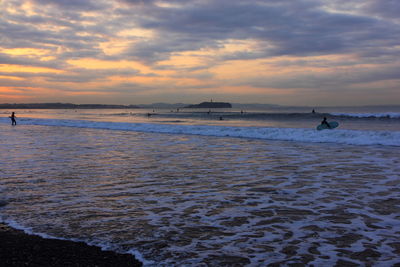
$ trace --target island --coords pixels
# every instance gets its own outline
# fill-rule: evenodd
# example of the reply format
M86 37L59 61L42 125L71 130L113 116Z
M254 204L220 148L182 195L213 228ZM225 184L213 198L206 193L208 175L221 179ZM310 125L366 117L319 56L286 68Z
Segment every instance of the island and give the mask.
M207 109L214 108L232 108L232 105L230 103L224 102L203 102L199 104L190 105L183 107L186 108L209 108Z

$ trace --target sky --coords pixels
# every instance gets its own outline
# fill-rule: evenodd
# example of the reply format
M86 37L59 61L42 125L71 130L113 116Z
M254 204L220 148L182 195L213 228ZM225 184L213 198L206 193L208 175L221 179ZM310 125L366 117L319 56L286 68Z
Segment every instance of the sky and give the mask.
M69 102L79 104L87 103L118 104L146 104L158 102L175 103L197 103L210 100L237 103L262 103L288 105L332 106L337 105L371 105L400 104L400 1L394 0L158 0L0 0L0 103Z

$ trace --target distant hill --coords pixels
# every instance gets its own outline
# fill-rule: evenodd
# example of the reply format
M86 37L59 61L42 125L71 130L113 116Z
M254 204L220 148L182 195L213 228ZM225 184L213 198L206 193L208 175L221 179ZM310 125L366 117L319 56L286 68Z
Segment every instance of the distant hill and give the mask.
M37 103L15 104L10 104L6 103L8 104L0 104L0 109L110 109L133 108L139 108L138 106L130 105L118 105L96 104L82 104L60 103Z
M230 103L222 102L203 102L199 104L185 106L184 108L232 108L232 105Z

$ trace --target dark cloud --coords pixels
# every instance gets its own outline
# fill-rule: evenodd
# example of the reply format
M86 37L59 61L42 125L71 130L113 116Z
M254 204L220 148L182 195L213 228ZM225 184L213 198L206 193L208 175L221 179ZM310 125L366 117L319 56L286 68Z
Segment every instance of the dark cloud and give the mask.
M78 10L91 11L103 9L104 5L102 5L100 1L84 0L32 0L35 4L40 5L51 5L60 8Z
M151 6L158 3L165 4L186 4L191 2L195 2L197 1L174 0L118 0L119 2L124 3L131 5L138 6Z
M120 0L120 2L123 2L128 4L139 5L151 5L156 1L154 0Z
M38 67L50 68L55 69L62 69L64 68L68 65L62 61L58 60L41 61L36 58L25 57L21 56L10 56L6 54L2 53L0 53L0 64L7 64L23 66Z
M146 7L146 11L143 16L136 16L137 23L142 27L158 31L157 38L140 43L135 43L127 54L145 61L157 61L167 58L171 53L190 50L196 50L209 47L217 47L222 41L232 39L253 39L265 44L264 52L235 54L231 57L243 59L268 56L289 55L303 56L342 53L352 53L373 47L376 53L380 53L381 49L375 49L378 45L382 47L389 46L399 42L400 31L396 25L366 15L329 12L323 9L321 3L317 1L274 1L221 1L212 1L192 2L192 4L177 8Z
M236 80L230 81L232 85L247 85L257 87L296 88L328 88L346 86L364 81L374 82L395 79L399 73L395 70L399 65L400 30L399 26L400 1L394 0L278 0L256 0L252 1L234 0L112 0L29 0L33 5L33 13L23 11L20 0L0 1L0 7L13 7L15 12L4 11L0 19L0 48L41 48L51 52L55 59L44 61L39 55L23 56L11 56L0 52L0 63L24 66L44 67L66 70L66 74L42 73L33 75L63 88L61 84L68 81L79 83L104 80L112 74L126 77L143 75L134 69L118 69L112 71L77 69L67 63L69 59L93 58L103 60L134 60L141 61L154 70L174 70L178 75L200 79L214 79L213 74L207 70L213 66L235 60L249 60L285 56L294 56L301 59L276 62L272 67L298 67L305 66L332 70L323 74L300 74L289 77L278 77L268 80L257 77L245 78L236 84ZM204 63L191 67L157 64L181 52L224 48L226 44L237 40L257 44L246 49L227 51L206 56ZM100 44L109 42L111 46L120 39L127 48L111 54L105 54ZM369 64L380 66L349 74L335 68ZM321 59L305 60L306 56L349 55L352 59L325 60ZM153 33L148 36L135 35L123 36L120 32L145 28ZM120 84L122 91L135 87L145 90L156 90L157 85L148 87L135 84ZM20 77L28 77L23 73L15 73ZM6 80L11 84L18 81Z
M19 24L15 23L11 23L3 19L0 19L1 24L0 29L1 38L2 42L1 46L7 48L38 48L55 49L58 47L62 47L70 50L70 55L76 52L78 57L82 52L82 50L87 52L87 54L92 56L99 53L99 51L96 47L97 43L103 39L96 36L88 36L76 34L85 30L78 26L79 30L75 27L71 27L71 24L57 24L57 26L61 26L64 28L60 30L50 30L41 28L37 25L26 22L23 18L19 18L19 20L24 22ZM36 17L29 19L41 20Z
M101 69L97 70L79 69L75 68L69 70L64 73L44 72L39 73L23 72L15 72L11 73L7 72L0 72L0 76L11 76L15 77L26 78L39 77L44 78L45 81L50 82L64 83L65 82L78 83L82 83L105 80L110 76L131 77L144 76L148 75L142 75L138 70L130 69L117 69L107 70Z
M329 12L325 9L322 1L241 1L237 0L201 1L168 1L118 0L127 4L125 8L114 9L113 20L107 16L95 18L85 26L81 23L87 20L79 11L85 11L89 9L106 13L109 7L100 1L34 0L36 4L56 7L45 12L46 16L8 17L12 20L23 24L10 23L4 20L0 27L1 32L8 33L3 36L3 46L16 47L30 44L36 47L45 46L64 46L70 51L60 56L63 58L78 57L104 57L98 47L98 43L114 36L118 31L138 27L153 30L155 34L154 38L137 39L130 48L123 52L120 57L127 57L146 62L155 62L167 59L173 53L185 51L220 47L225 40L235 39L244 40L257 40L264 48L257 51L235 52L231 55L225 55L225 60L238 59L252 59L270 56L289 55L301 56L343 53L367 53L371 55L371 49L377 54L384 52L381 48L398 44L400 40L400 29L390 21L375 18L359 12L354 14ZM362 9L382 13L387 10L376 0L371 0L364 4ZM56 26L63 26L61 31L42 30L34 25L42 23L50 23ZM395 1L386 0L392 10L397 11L400 5ZM181 4L177 7L165 7L157 5L157 3ZM73 7L75 11L66 19L64 12L69 12L67 7ZM339 5L342 0L330 2ZM57 13L51 17L53 11Z
M347 70L337 71L329 73L320 73L306 72L300 73L290 76L285 75L263 78L261 77L249 79L244 78L244 80L239 84L259 88L271 88L290 89L307 88L309 89L328 90L343 88L348 88L353 85L368 83L373 82L378 82L392 80L400 80L400 69L392 66L380 68L376 67L374 68L354 70L350 72Z
M400 1L396 0L368 0L364 2L364 10L367 12L371 14L378 15L383 18L392 18L398 20L400 19L399 15L400 13Z
M64 74L51 74L46 75L46 80L50 82L66 82L83 83L97 81L105 80L111 76L130 77L141 76L139 71L130 69L123 69L103 70L105 69L97 70L77 69L73 69L70 73Z
M0 78L0 83L2 87L15 87L15 90L19 90L22 87L28 87L33 85L27 81L23 80L17 80L5 78Z

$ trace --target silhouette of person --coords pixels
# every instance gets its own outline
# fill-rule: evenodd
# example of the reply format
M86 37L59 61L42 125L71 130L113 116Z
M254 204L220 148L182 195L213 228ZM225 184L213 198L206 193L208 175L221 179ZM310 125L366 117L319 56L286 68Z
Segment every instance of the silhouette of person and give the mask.
M314 108L312 111L313 115L315 112Z
M324 117L321 123L321 125L325 125L329 128L331 128L331 127L327 121L327 119L328 118Z
M15 112L12 112L11 116L10 116L12 124L12 125L16 125L17 124L15 119L16 117L15 116Z

